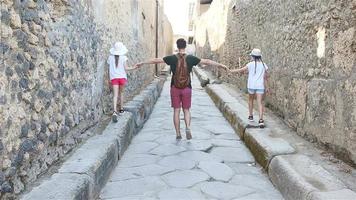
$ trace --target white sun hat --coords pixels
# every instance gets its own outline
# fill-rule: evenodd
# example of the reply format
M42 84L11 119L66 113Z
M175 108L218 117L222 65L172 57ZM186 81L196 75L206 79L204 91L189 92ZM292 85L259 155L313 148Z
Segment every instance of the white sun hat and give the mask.
M260 49L256 49L256 48L252 50L250 54L250 56L261 57L262 57L262 54Z
M128 50L125 45L121 42L116 42L113 47L113 48L110 49L110 53L113 55L125 55L128 51Z

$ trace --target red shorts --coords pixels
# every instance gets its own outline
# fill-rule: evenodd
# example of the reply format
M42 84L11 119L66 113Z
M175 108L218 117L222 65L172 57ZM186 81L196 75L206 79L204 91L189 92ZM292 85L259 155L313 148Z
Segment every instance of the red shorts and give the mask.
M189 109L191 106L192 88L187 87L183 89L179 89L173 86L172 86L170 91L171 97L171 106L174 108L178 108Z
M125 78L114 78L116 79L112 79L111 82L112 85L125 85L127 83L127 79Z

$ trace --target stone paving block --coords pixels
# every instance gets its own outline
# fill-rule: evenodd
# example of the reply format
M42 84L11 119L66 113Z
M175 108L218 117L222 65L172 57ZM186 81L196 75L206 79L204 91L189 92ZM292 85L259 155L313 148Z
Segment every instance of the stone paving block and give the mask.
M124 155L120 161L119 166L122 167L135 167L151 164L155 164L160 157L156 155L141 154L137 154L131 155L130 153L130 156L126 156Z
M285 155L295 153L296 151L290 144L283 139L277 137L279 136L274 136L270 129L266 128L264 129L246 129L245 132L244 139L245 143L252 153L257 161L266 169L267 169L271 159L275 156L280 155Z
M195 140L187 141L182 141L181 146L185 147L188 150L193 150L206 152L212 148L213 147L212 143L208 140L201 140L193 139Z
M277 156L273 158L269 167L268 173L270 178L273 183L287 200L302 199L307 199L312 192L340 190L345 189L345 185L340 181L319 165L312 161L307 156L301 155L284 155L282 156Z
M58 171L60 173L71 173L86 174L92 179L94 184L92 189L94 193L98 193L102 187L105 183L112 170L116 165L118 158L117 139L110 137L103 137L99 135L91 138L69 158L61 167ZM99 146L102 148L97 148Z
M242 141L234 140L218 139L213 139L211 140L212 144L213 145L219 147L238 147L242 145L244 145L240 142Z
M134 143L130 145L126 152L131 154L135 154L146 153L150 151L158 146L158 144L154 142L142 142L140 143Z
M201 200L206 198L201 194L193 190L186 189L182 188L173 188L160 192L158 195L159 199L164 200Z
M179 154L179 155L185 159L187 159L192 160L196 162L205 161L213 161L222 162L223 160L223 159L211 154L200 151L190 151L188 152L183 152Z
M251 163L255 162L255 159L254 158L247 148L243 146L242 146L238 148L228 147L214 147L210 153L216 157L220 158L225 162L230 162L247 163Z
M166 144L168 145L161 145L151 150L150 153L156 155L162 156L166 156L176 154L184 151L187 150L183 147L171 144Z
M175 168L170 166L163 166L156 164L147 164L149 165L145 165L137 167L125 168L121 168L120 166L113 171L110 181L121 181L131 179L140 178L148 176L157 176L171 172L175 170Z
M171 187L183 188L187 188L192 186L196 184L201 182L206 181L210 178L206 173L200 171L194 170L186 170L182 171L177 171L166 174L161 178Z
M50 179L45 181L40 185L36 187L29 193L24 195L21 199L26 200L84 200L90 199L92 198L90 190L90 186L91 182L89 176L82 174L83 175L77 174L57 174L52 175Z
M199 185L202 192L211 196L215 198L222 199L229 199L243 197L253 193L255 191L245 186L239 186L231 184L219 182L205 182Z
M123 181L108 182L107 184L102 191L102 192L100 196L101 199L106 199L121 198L129 196L141 195L145 197L151 197L157 192L162 191L167 188L167 185L158 177L146 177L142 178Z
M214 179L218 181L228 181L233 177L234 173L234 171L228 166L222 163L217 162L201 161L203 162L199 162L198 168L202 169L205 172Z
M187 169L191 169L195 167L196 163L195 161L185 158L182 157L177 155L172 155L174 156L168 156L161 159L158 163L159 165L164 166L170 167L181 170Z

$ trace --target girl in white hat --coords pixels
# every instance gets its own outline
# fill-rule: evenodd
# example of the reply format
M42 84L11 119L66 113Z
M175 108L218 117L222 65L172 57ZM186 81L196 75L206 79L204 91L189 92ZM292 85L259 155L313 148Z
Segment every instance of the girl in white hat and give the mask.
M268 74L268 66L262 61L262 57L261 50L257 49L253 49L250 55L254 61L249 62L245 67L235 70L231 70L231 72L235 72L239 73L246 72L248 73L248 81L247 85L249 96L249 115L248 119L253 122L253 104L254 98L256 95L258 104L259 114L259 124L260 128L264 128L265 124L264 123L263 115L264 109L262 101L263 101L263 97L264 93L268 93L269 89L267 88Z
M113 121L116 122L118 121L118 113L123 113L124 112L123 107L124 98L123 95L125 87L125 85L127 82L127 77L126 70L130 70L135 68L129 68L127 64L128 59L125 55L128 51L124 44L121 42L116 42L113 47L113 48L110 49L110 55L107 61L109 65L109 71L110 79L109 84L111 84L112 85L114 94L113 97L114 110L112 118ZM117 107L117 101L119 97L119 112L118 112Z

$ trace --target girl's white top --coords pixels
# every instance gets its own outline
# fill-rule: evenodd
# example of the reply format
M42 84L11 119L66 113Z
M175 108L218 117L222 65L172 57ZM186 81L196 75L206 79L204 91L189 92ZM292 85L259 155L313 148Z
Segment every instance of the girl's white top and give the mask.
M247 88L252 89L265 89L264 84L264 78L265 74L268 69L268 67L264 62L264 66L262 63L263 62L256 62L256 72L255 69L255 61L253 61L247 64L248 70L248 81Z
M123 55L119 56L119 59L118 66L115 66L115 57L114 55L110 55L107 61L107 64L108 62L110 69L109 67L110 75L110 80L112 80L118 78L123 78L127 79L127 75L125 70L125 66L128 59L127 57Z

